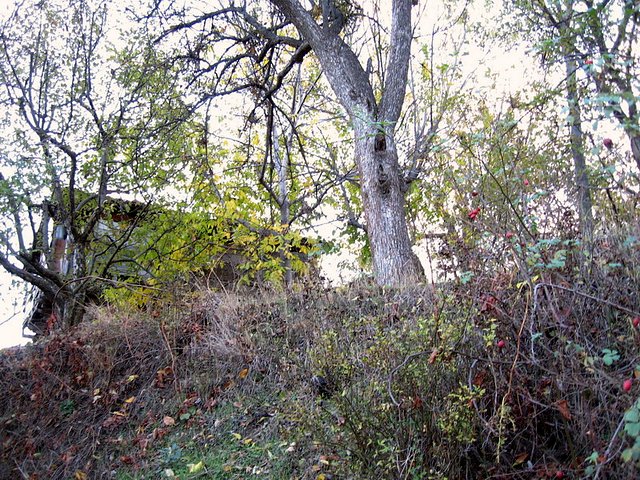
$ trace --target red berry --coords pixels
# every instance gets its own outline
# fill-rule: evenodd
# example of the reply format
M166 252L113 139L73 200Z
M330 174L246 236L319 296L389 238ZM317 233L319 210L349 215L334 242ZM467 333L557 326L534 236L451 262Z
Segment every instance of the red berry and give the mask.
M506 343L504 340L499 340L497 343L497 347L501 349L505 347Z
M585 62L586 65L591 65L593 64L593 60L591 59L586 59Z
M514 235L514 233L510 231L505 234L506 239L511 239Z
M481 210L481 208L479 207L475 209L468 213L468 217L470 220L474 220L480 212Z
M633 381L631 380L633 379L628 379L623 382L623 389L625 392L629 392L631 390Z
M523 183L524 185L525 186L529 186L529 182L528 179L524 179Z
M640 317L635 317L632 321L633 326L636 328L639 326L640 326Z
M474 191L473 190L471 194L474 198L475 197L479 195L479 192L475 190Z
M558 470L557 472L556 470L555 478L560 479L564 478L565 476L564 472L560 470Z
M608 149L612 149L614 144L611 138L605 138L603 141L603 145Z

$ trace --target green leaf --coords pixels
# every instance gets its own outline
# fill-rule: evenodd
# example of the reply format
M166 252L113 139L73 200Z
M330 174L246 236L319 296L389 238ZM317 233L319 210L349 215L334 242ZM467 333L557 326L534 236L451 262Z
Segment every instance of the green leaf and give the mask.
M624 429L627 434L635 438L640 437L640 423L626 423Z
M623 419L624 417L625 422L640 422L640 410L639 412L636 408L632 408L625 413Z
M469 283L473 277L474 275L474 273L470 271L465 271L460 274L460 281L463 285Z
M616 350L604 349L602 350L603 356L603 362L606 366L610 366L616 361L620 359L620 355L619 354Z
M597 465L598 461L599 455L597 451L593 451L591 455L590 456L586 458L586 461L595 465L596 463Z

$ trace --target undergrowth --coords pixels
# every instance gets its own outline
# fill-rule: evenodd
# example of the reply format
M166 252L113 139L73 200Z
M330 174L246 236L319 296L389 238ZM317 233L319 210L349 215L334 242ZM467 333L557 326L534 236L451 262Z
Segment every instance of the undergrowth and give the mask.
M145 309L96 307L81 327L24 348L4 351L0 358L0 436L0 478L59 479L114 478L121 479L164 478L389 479L638 478L640 453L640 353L638 243L627 236L592 244L590 258L578 243L506 244L513 252L512 262L488 271L480 262L458 281L389 291L364 283L338 289L304 288L289 294L267 291L241 295L204 291L179 293L149 302Z

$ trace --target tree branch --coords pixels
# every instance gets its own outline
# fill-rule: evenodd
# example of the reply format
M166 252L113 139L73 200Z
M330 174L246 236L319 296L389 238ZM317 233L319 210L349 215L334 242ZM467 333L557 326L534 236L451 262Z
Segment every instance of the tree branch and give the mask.
M411 20L411 0L393 0L392 11L392 23L389 52L380 111L380 119L386 122L396 123L400 115L405 97L408 74L408 68L410 61L410 50L412 37Z

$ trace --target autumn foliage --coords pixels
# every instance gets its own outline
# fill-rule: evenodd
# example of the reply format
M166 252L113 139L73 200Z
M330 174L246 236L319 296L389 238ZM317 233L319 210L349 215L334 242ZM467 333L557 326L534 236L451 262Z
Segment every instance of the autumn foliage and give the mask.
M388 291L365 282L336 290L307 285L290 294L262 291L239 295L210 292L175 292L174 297L131 309L95 308L90 320L74 330L22 349L4 351L0 359L0 430L2 442L0 478L99 478L111 470L129 478L160 478L169 470L185 479L204 472L212 478L243 478L248 471L259 471L274 478L549 478L637 478L632 421L640 373L640 331L634 321L640 308L637 246L611 236L593 246L601 262L579 269L580 249L568 249L563 266L541 272L534 282L511 268L467 280ZM611 267L608 258L621 260L622 267ZM553 249L543 253L548 260L556 258ZM488 255L477 248L468 254Z

